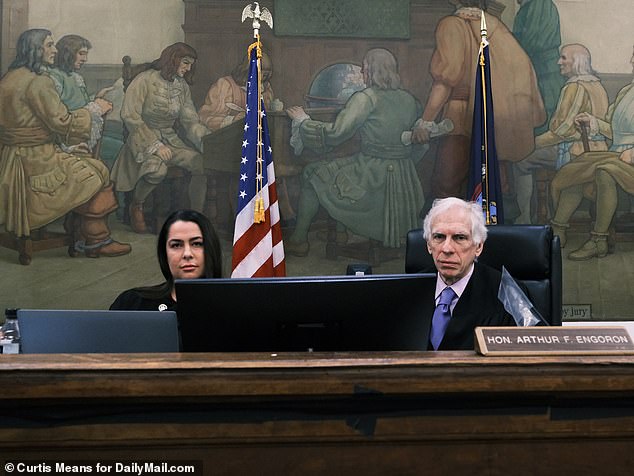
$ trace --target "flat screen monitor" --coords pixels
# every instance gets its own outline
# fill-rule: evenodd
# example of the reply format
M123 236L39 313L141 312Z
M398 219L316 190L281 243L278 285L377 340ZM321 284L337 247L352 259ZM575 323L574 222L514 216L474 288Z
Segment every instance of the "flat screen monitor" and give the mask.
M385 275L273 278L176 280L176 289L182 350L186 352L261 352L334 351L389 351L426 350L433 311L436 274L391 274Z
M172 311L136 311L19 309L17 313L21 336L21 349L23 353L126 353L149 352L179 352L179 341L176 312Z

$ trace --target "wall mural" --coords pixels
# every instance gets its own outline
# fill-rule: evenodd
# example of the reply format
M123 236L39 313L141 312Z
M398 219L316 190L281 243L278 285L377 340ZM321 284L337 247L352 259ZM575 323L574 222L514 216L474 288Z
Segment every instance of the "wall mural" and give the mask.
M21 39L27 47L43 46L40 63L20 63L28 68L50 67L46 82L37 77L40 98L29 107L0 110L0 263L0 306L103 309L124 288L161 282L155 255L155 233L169 211L181 207L198 208L210 217L223 238L224 272L228 277L245 104L246 50L251 29L238 21L245 3L185 0L184 42L165 47L157 58L138 58L133 44L124 63L104 69L91 67L89 59L93 38L36 31ZM262 32L264 77L263 94L268 113L289 275L343 274L348 263L370 263L376 273L404 272L404 234L421 224L421 218L435 197L465 196L472 117L471 91L480 36L479 0L376 1L312 2L309 19L294 0L276 1L272 9L279 29ZM633 272L631 195L634 191L634 92L629 78L594 71L590 49L580 43L562 45L560 16L553 0L517 0L519 8L509 25L500 19L506 5L489 0L487 22L490 41L497 142L507 223L550 223L564 245L564 318L627 319L634 317L634 304L628 278ZM0 81L0 101L7 105L25 91L19 85L35 76L13 68ZM364 7L372 11L371 21L359 23L355 20ZM72 123L58 119L72 110Z

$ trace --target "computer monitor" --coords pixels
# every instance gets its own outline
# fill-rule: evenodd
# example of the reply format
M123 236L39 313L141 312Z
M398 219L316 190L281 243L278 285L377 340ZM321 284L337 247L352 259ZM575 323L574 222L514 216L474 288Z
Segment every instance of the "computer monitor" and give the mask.
M182 350L186 352L247 352L324 351L389 351L426 350L434 305L436 274L391 274L386 275L301 277L285 278L213 279L177 280L175 284L177 297Z
M172 311L134 311L19 309L17 313L21 336L21 353L124 353L153 352L179 352L179 341L176 312Z

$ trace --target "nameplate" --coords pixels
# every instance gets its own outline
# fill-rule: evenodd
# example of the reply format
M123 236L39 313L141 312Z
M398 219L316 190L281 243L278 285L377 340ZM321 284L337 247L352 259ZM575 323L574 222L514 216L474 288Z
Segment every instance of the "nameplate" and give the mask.
M567 326L563 327L553 326L551 327L477 327L475 331L476 343L476 352L486 356L509 355L580 355L613 354L634 354L634 342L625 327L613 327Z

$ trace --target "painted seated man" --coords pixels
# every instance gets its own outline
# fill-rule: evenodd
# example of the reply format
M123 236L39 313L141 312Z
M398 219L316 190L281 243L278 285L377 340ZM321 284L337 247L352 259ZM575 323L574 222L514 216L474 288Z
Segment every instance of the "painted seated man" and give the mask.
M102 116L110 110L111 103L99 98L78 109L71 111L64 105L47 71L53 64L57 50L50 31L43 29L32 29L22 33L18 39L16 56L7 73L0 81L0 158L0 224L4 224L6 230L18 236L30 236L31 232L66 215L66 228L79 242L79 236L85 240L81 247L75 247L76 254L82 251L89 257L126 255L131 249L130 245L116 242L111 238L107 217L118 207L108 169L103 162L81 152L66 152L61 147L62 143L69 145L96 142L103 121Z
M93 48L91 42L80 35L70 34L64 36L58 40L56 47L58 51L55 60L54 67L49 70L49 74L53 80L64 104L72 111L85 106L96 98L102 98L106 99L114 94L115 85L103 88L95 94L90 94L80 70L88 61L89 50ZM111 123L117 123L119 119L111 117L116 113L112 110L107 117L114 120L106 120L103 128L103 132L99 145L93 145L92 149L93 155L103 160L111 167L123 143L122 137L119 129L118 133L113 133Z
M238 121L244 121L246 106L246 89L250 60L249 56L245 55L241 62L235 66L230 75L224 76L220 78L210 86L203 103L198 112L201 122L213 131L226 127ZM267 112L273 111L274 102L278 104L280 100L274 101L275 96L271 83L273 72L273 64L269 55L263 50L261 61L262 98ZM295 222L295 212L292 206L285 177L276 177L278 184L278 200L283 224ZM237 196L237 191L233 190L233 196Z
M580 248L567 255L570 260L587 260L595 257L602 258L608 254L609 248L608 244L609 230L617 208L618 192L617 185L630 194L634 194L634 83L630 83L620 90L614 102L609 108L605 119L586 113L578 114L575 119L576 123L587 127L592 135L600 135L612 139L609 151L588 152L561 168L553 179L551 186L552 199L556 210L552 223L554 231L561 237L562 248L566 243L566 231L569 226L569 220L580 204L584 196L594 201L595 211L595 221L588 240ZM634 70L634 54L630 61Z
M209 133L209 129L201 123L192 101L190 87L197 57L196 51L189 45L179 42L165 48L158 59L151 63L150 67L136 76L127 88L121 111L121 116L129 135L117 158L112 170L112 176L118 192L133 192L129 211L131 228L138 233L148 233L143 212L144 201L166 177L169 167L179 166L192 174L189 192L190 207L202 213L206 196L206 177L203 170L202 137ZM194 147L185 142L175 128L177 121L185 132L186 138Z
M562 76L566 77L566 82L561 90L557 106L551 118L547 131L536 137L535 142L538 148L557 145L558 150L555 168L559 169L564 165L584 152L584 146L575 118L578 114L586 112L604 120L608 105L608 95L600 80L592 68L590 51L584 46L579 44L569 44L562 47L558 62ZM604 136L591 134L588 138L588 145L591 150L607 150Z
M402 144L401 137L403 131L410 131L423 110L415 97L401 88L396 58L388 50L376 48L368 51L363 61L363 71L366 88L353 94L331 124L310 119L301 107L290 107L287 112L299 134L302 145L320 153L325 153L359 133L361 140L361 151L353 155L308 165L303 169L296 228L285 244L286 253L305 257L309 251L308 232L312 221L322 205L329 215L351 232L380 242L387 247L399 247L408 231L417 226L419 213L423 204L423 192L415 166L420 157L415 154L416 146Z

